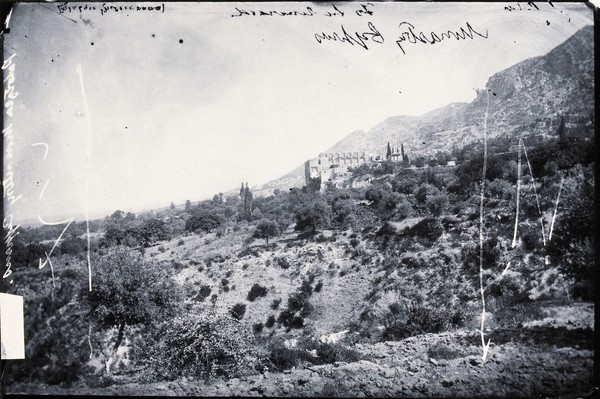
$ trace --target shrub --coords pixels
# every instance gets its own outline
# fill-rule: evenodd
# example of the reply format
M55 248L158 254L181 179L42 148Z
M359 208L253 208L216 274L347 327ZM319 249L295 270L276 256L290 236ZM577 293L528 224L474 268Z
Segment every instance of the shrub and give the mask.
M254 339L251 333L240 324L226 317L209 314L178 317L163 325L161 334L162 338L155 354L156 361L152 362L158 373L169 378L176 378L183 374L192 375L208 379L213 377L222 376L229 378L242 375L251 371L257 360L254 348Z
M222 278L221 282L222 286L227 286L229 284L229 280L226 278Z
M327 241L327 237L321 233L315 237L315 242L320 243L326 242Z
M299 329L304 327L304 318L300 315L296 315L296 312L291 310L287 309L282 311L279 316L277 320L279 323L290 329L293 328Z
M237 303L231 308L229 312L232 317L238 320L240 320L244 317L246 309L246 305L242 303Z
M319 361L325 364L329 364L340 361L346 362L350 363L359 361L361 357L359 352L353 349L349 348L337 343L336 344L324 343L319 342L316 346L316 350Z
M258 334L261 333L264 327L263 323L262 322L258 322L253 325L253 330L254 334Z
M314 292L320 292L323 286L323 281L321 280L315 285Z
M467 316L465 309L460 307L453 307L442 302L434 304L425 304L414 301L402 303L397 302L389 305L387 313L383 320L384 328L382 336L382 340L398 340L424 333L437 333L442 332L453 326L462 326L466 320Z
M274 315L270 315L267 319L267 320L265 324L266 327L269 328L273 327L276 321L275 317Z
M266 295L268 291L266 287L262 286L259 284L255 283L253 285L248 293L247 298L248 301L252 302L257 298L266 296Z
M284 257L277 257L273 260L283 269L288 269L290 266L290 264L288 260Z
M269 360L275 369L281 371L289 369L299 365L304 361L312 362L314 358L306 350L298 348L290 348L286 347L281 339L269 344Z
M271 304L271 309L275 310L278 309L279 306L282 300L281 298L276 298L278 299L274 299Z
M210 295L211 291L211 287L207 285L202 285L198 293L194 299L198 301L203 301Z

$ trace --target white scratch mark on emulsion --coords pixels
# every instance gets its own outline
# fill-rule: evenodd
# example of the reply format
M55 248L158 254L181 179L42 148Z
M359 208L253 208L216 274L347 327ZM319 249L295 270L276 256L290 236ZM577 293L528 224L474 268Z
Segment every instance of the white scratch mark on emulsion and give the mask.
M49 183L49 180L47 180L44 185L39 195L39 199L41 200Z
M31 145L32 147L39 146L41 146L40 145L45 147L44 158L43 156L44 161L46 159L48 154L49 148L48 144L43 142L39 142Z
M557 214L557 211L559 203L560 196L564 181L564 177L561 177L561 180L555 204L555 208L554 211L550 228L549 237L549 242L552 238L553 230Z
M91 261L90 250L91 244L90 240L89 217L88 205L89 187L89 173L91 153L91 123L89 114L90 114L84 85L82 67L81 63L77 63L76 72L79 76L79 80L84 107L86 120L86 168L85 191L85 215L86 223L87 245L87 259L88 267L89 287L89 291L92 291L92 282Z
M506 266L502 273L501 274L501 275L505 275L508 271L510 267L511 263L510 261L509 261Z
M483 282L483 265L484 245L483 224L484 226L483 215L484 217L483 211L485 188L485 183L487 163L487 124L489 109L489 89L487 92L487 98L486 109L484 119L483 140L484 152L482 176L481 187L480 212L480 227L479 232L480 254L479 271L480 291L482 304L481 327L481 338L483 351L482 360L485 362L488 353L491 340L488 339L487 345L485 342L484 325L485 324L486 310L485 298Z
M535 180L527 153L526 147L523 143L523 148L528 166L532 181L532 184L536 201L538 212L540 216L541 229L543 241L543 245L546 246L545 229L543 219L543 214L542 214L536 187Z
M39 214L38 216L39 221L44 225L55 225L66 224L65 228L64 228L59 236L55 242L49 253L46 253L46 260L42 263L41 257L39 260L39 270L45 267L46 263L50 262L50 256L62 238L62 237L70 225L74 221L73 217L67 219L63 221L55 222L45 222Z
M519 139L518 146L518 167L517 174L518 172L517 183L516 203L515 222L514 231L512 244L512 248L515 248L517 244L518 220L519 213L520 207L520 190L522 175L522 166L521 153L523 144L522 139Z

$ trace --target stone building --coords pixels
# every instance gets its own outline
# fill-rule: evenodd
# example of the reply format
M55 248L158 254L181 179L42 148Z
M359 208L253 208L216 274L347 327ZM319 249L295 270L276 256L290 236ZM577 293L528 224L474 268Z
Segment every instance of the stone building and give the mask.
M323 183L330 181L347 172L349 167L355 167L365 163L372 159L363 151L356 151L357 152L322 153L316 158L309 160L305 162L305 179L307 186L309 183L311 178L316 178L320 176Z

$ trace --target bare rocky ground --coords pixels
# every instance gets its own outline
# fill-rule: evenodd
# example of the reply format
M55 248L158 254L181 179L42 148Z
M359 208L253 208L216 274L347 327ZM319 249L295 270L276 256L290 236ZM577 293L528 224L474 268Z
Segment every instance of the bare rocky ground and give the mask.
M21 385L12 387L11 393L70 395L232 396L377 397L473 397L486 396L509 397L555 397L570 398L583 397L591 390L590 382L593 364L593 305L586 303L574 303L568 306L546 307L547 318L519 328L490 331L487 336L492 342L487 360L481 361L481 340L478 332L462 330L437 334L426 334L395 342L354 345L363 356L363 360L351 363L339 363L288 370L282 373L269 372L240 378L208 381L184 378L169 382L145 383L133 376L116 376L113 385L101 388L91 388L82 383L66 388L43 386Z

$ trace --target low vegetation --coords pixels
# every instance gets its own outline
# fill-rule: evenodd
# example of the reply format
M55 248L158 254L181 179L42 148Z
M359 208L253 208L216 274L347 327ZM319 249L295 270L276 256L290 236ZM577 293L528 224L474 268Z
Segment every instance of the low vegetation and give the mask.
M90 224L93 273L93 291L87 287L85 224L73 222L52 255L54 271L38 268L38 259L44 259L61 231L55 225L23 229L13 242L13 274L18 277L8 291L25 296L26 359L5 371L10 381L34 381L50 384L65 384L97 378L131 370L152 370L152 379L171 379L186 375L202 378L233 378L268 369L278 372L301 366L360 361L366 357L351 344L401 340L421 334L480 328L479 260L483 252L483 277L491 328L514 328L543 317L541 302L553 300L592 300L593 139L561 137L552 140L527 142L530 165L523 163L519 174L513 142L501 137L489 143L498 155L488 158L484 207L484 246L479 248L479 199L482 159L481 144L473 143L448 154L413 157L409 153L402 162L385 161L355 168L347 180L336 185L314 181L307 187L275 192L268 197L254 197L246 183L235 196L216 195L210 200L137 215L120 211ZM429 349L430 357L451 359L465 355L440 344ZM514 240L517 175L522 175L519 219ZM319 339L321 335L346 330L345 338L332 341ZM354 189L352 181L367 176L370 183ZM456 159L457 166L446 166L448 159Z

